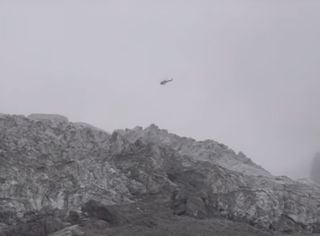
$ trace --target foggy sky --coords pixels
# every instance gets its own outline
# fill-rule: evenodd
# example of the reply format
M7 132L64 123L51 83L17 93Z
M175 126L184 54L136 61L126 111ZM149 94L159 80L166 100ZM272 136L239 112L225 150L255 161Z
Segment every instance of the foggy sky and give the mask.
M320 0L314 0L146 0L86 0L25 1L9 0L0 0L0 112L13 114L56 113L64 115L73 121L83 121L110 131L119 128L132 128L138 125L145 127L152 123L180 135L203 139L209 138L224 143L236 151L242 151L250 158L274 174L295 177L306 177L310 160L315 152L320 150L320 13ZM175 82L161 87L159 81L173 77Z

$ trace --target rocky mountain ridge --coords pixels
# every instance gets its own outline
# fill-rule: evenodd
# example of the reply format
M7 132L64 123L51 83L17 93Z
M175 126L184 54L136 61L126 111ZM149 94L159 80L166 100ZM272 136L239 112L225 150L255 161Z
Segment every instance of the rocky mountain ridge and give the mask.
M134 142L137 140L142 140L147 143L152 143L170 147L181 155L190 156L196 161L207 161L226 168L235 171L250 175L272 176L269 172L254 163L241 152L237 154L225 145L212 140L197 141L191 138L182 137L168 132L167 130L160 129L155 125L153 124L145 129L141 127L137 127L131 130L129 129L115 131L118 132L128 139L129 141Z
M79 223L81 218L102 220L101 232L114 230L114 221L119 229L127 229L128 225L141 225L137 219L142 220L143 227L154 230L152 235L164 225L170 224L164 219L170 219L178 225L182 222L191 221L196 225L215 219L226 219L231 226L237 222L255 226L251 230L261 230L260 235L268 235L275 232L320 232L320 189L316 186L294 181L286 177L275 177L241 153L237 154L226 146L211 140L199 141L174 135L153 125L144 129L140 127L130 130L117 130L111 134L87 124L69 122L67 118L55 115L43 115L35 114L28 117L12 115L0 115L0 231L4 235L20 235L16 233L21 227L30 227L30 220L35 223L38 215L46 215L57 227L50 228L47 224L43 223L39 232L25 235L43 235L56 234L73 229L85 235L88 225ZM151 223L145 219L155 218ZM164 234L162 230L160 235L176 235ZM250 235L249 231L244 235ZM96 235L92 233L86 235Z

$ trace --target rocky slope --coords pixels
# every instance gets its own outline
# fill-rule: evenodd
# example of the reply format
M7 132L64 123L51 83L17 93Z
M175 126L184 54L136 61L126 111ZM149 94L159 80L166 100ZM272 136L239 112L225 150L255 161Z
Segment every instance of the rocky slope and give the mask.
M226 146L212 140L198 141L191 138L180 137L165 130L161 130L155 125L153 124L145 129L138 127L132 130L128 129L124 130L118 130L119 133L131 142L135 142L137 140L142 140L146 143L151 143L163 146L166 146L176 151L179 155L188 156L197 161L206 161L226 168L230 170L240 172L246 174L258 176L271 176L271 174L259 166L254 163L241 152L237 154Z
M86 124L69 122L67 118L55 115L35 115L28 116L0 115L0 235L173 235L186 235L185 227L193 225L200 235L211 235L220 231L219 235L251 235L269 235L275 232L320 232L320 191L317 186L293 181L286 177L275 177L241 153L237 154L227 147L214 141L197 141L172 134L153 125L145 129L138 127L132 130L119 130L110 134L102 130Z

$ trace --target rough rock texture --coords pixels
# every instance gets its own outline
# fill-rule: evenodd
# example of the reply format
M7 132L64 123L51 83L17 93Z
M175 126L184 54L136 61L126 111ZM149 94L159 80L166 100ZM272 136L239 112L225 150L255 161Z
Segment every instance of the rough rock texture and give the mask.
M310 177L311 179L312 180L319 184L320 184L320 153L317 153L314 157L313 161L312 161Z
M210 140L200 142L172 134L153 125L145 129L119 130L111 134L89 125L69 122L68 119L55 115L33 115L28 117L7 115L0 115L0 235L89 235L104 235L107 231L112 235L121 235L115 228L129 232L130 224L139 228L131 228L131 233L122 235L143 235L134 232L139 229L154 235L180 235L178 228L185 224L201 225L221 219L232 229L238 224L243 225L244 235L256 235L249 232L260 231L259 235L269 235L266 231L291 232L320 232L320 191L318 186L294 181L286 177L275 177L259 166L255 164L242 153L237 154L226 146ZM202 235L209 235L215 230L198 226L206 230ZM174 222L169 226L168 218ZM171 227L173 231L163 232Z
M271 174L259 166L254 163L241 152L237 154L226 146L212 140L198 141L191 138L181 137L159 128L153 124L145 129L138 127L132 130L127 129L117 131L131 141L142 140L146 143L152 143L163 146L169 147L174 150L179 154L188 156L197 161L207 161L211 163L216 164L231 170L247 174L259 176L259 175L266 176L271 176Z

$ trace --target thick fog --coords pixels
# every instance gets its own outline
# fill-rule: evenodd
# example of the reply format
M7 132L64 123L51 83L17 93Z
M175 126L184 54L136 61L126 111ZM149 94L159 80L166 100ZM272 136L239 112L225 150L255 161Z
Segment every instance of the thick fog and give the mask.
M83 121L110 131L119 128L132 128L138 125L145 126L154 123L160 127L183 136L191 136L197 139L213 139L223 143L237 151L243 151L249 157L274 174L295 177L307 176L310 161L314 153L320 149L320 0L164 0L160 1L142 0L80 0L32 1L0 0L0 112L13 114L56 113L64 115L73 121ZM159 81L173 77L174 81L164 86L159 85Z

